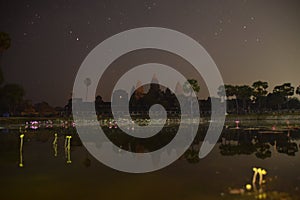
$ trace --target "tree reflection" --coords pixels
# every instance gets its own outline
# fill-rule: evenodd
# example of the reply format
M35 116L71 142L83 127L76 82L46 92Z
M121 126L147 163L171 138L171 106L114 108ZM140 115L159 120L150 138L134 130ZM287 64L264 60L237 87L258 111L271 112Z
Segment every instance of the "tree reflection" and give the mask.
M290 131L284 132L276 132L258 131L260 130L255 131L235 130L235 131L231 130L229 131L225 131L222 136L221 140L221 144L219 146L220 154L224 156L245 155L249 155L254 154L257 158L262 159L271 158L272 154L271 146L274 146L273 151L280 153L286 154L290 156L295 156L298 151L298 147L296 142L293 142L293 138L291 136ZM239 133L236 132L239 131Z
M194 163L198 163L200 160L198 153L199 155L199 149L196 149L195 145L193 143L190 148L185 152L184 157L188 162L194 164Z

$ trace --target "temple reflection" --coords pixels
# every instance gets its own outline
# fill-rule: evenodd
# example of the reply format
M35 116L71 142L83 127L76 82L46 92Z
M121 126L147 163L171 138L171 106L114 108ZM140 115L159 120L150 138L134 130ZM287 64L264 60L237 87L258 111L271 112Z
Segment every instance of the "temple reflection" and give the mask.
M299 143L300 137L299 130L285 129L278 129L253 127L247 128L243 127L235 128L226 126L224 129L215 149L219 150L219 155L224 156L253 155L258 159L267 159L279 154L284 154L290 156L295 156L299 150ZM82 164L88 168L91 164L91 160L87 151L82 144L81 141L74 128L62 129L42 129L38 130L33 129L25 131L21 128L18 135L19 141L19 162L18 166L21 168L24 167L23 148L25 137L29 147L30 147L30 143L36 141L44 143L50 143L54 158L59 157L60 142L59 137L63 137L64 141L61 145L65 151L63 155L67 164L72 164L71 153L71 146L77 146L82 147L74 149L76 152L84 147L85 157L82 161ZM115 151L122 155L122 152L129 151L139 153L144 153L154 151L160 148L172 140L176 133L178 128L177 126L168 126L163 128L160 133L150 138L144 139L140 139L129 137L118 128L111 128L107 127L102 127L107 137L114 143L116 148ZM199 126L197 135L190 146L180 158L192 164L197 164L200 160L198 154L208 127L204 126ZM185 127L186 136L189 137L189 132L193 127Z

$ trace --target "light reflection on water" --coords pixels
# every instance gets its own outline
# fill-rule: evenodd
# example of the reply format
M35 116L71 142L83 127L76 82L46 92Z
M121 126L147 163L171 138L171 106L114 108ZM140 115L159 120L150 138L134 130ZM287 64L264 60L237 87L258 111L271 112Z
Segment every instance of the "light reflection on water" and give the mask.
M9 130L0 134L0 145L1 195L4 199L28 197L48 199L58 198L75 199L81 198L88 199L94 198L109 199L155 199L159 198L174 199L252 199L253 196L229 195L230 191L244 187L247 183L251 183L252 175L252 167L258 166L267 169L266 183L264 190L269 191L281 191L293 195L293 199L300 195L300 166L299 155L300 131L283 129L278 131L252 128L224 128L222 135L214 149L206 158L199 160L198 155L199 148L204 137L207 127L200 126L198 134L193 144L185 154L177 161L164 169L151 173L134 175L116 171L103 165L92 157L83 146L74 128L41 129L25 131ZM119 129L110 129L104 128L108 136L123 149L138 152L146 152L159 147L158 141L171 140L177 127L170 127L164 130L160 138L154 141L147 142L129 139L121 135ZM22 148L20 137L24 133ZM24 167L19 167L21 162Z

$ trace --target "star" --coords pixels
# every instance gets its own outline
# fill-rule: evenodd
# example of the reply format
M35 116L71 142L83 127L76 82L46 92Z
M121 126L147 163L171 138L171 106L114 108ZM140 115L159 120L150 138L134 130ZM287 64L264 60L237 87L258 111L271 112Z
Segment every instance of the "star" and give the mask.
M42 17L38 14L40 13L35 13L35 17L39 19Z
M79 38L77 36L76 41L79 41Z

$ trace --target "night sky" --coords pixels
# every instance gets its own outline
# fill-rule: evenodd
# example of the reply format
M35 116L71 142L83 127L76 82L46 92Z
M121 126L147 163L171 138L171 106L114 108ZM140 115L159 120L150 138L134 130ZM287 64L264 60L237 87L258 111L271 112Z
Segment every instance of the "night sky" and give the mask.
M1 64L6 82L21 84L26 91L26 99L31 99L35 102L46 101L55 106L63 106L70 97L75 76L83 60L93 48L108 37L125 30L139 27L152 26L170 28L184 33L195 39L205 48L215 61L226 83L235 84L251 84L257 80L268 81L270 85L269 92L276 85L291 81L294 87L300 85L300 5L299 1L277 0L226 1L212 0L201 1L191 0L166 0L162 1L154 0L117 0L101 0L81 1L77 0L23 1L0 0L0 30L9 33L12 39L12 47L3 54ZM164 53L160 54L158 50L157 51L136 52L139 56L128 55L115 62L111 67L112 72L108 74L109 79L116 79L121 71L136 63L145 62L155 58L183 71L188 76L193 76L193 71L185 63L174 56ZM108 86L103 85L99 90L104 99L108 101ZM201 90L200 97L205 97L205 90ZM120 70L115 70L112 66L117 66Z

